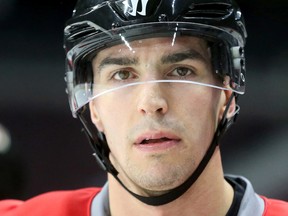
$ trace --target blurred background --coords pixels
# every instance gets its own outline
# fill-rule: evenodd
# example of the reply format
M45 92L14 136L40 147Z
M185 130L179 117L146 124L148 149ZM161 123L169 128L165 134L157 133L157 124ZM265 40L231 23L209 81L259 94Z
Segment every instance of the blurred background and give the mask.
M98 167L92 156L92 152L77 120L73 119L69 109L65 91L64 72L64 52L62 48L64 23L71 15L76 0L35 2L31 1L9 0L0 0L0 199L7 198L17 198L26 199L41 193L52 190L71 189L90 186L101 186L105 181L105 175ZM241 0L239 3L245 16L249 36L246 50L247 64L247 93L240 99L241 111L237 122L227 134L222 143L223 159L225 172L243 175L251 180L257 192L270 197L288 200L288 113L288 1L276 1L262 0L247 1Z

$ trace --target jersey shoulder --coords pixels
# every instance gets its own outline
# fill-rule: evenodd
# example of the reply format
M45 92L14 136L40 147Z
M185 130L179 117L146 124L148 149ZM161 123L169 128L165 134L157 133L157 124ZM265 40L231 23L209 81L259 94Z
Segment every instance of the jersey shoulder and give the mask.
M288 214L288 202L282 201L283 200L270 199L266 197L262 196L261 197L264 201L265 208L264 211L263 216L287 216Z
M101 188L83 188L83 189L67 191L56 191L45 193L30 199L26 201L12 200L6 200L0 201L0 215L10 216L24 216L28 215L35 216L44 216L42 215L51 216L79 216L77 215L90 216L90 209L93 198L100 192Z

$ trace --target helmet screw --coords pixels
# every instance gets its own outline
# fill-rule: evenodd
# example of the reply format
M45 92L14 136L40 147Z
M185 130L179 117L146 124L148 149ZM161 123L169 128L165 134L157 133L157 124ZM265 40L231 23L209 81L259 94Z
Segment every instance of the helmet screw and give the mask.
M241 11L238 10L236 13L236 20L240 20L242 15Z
M165 14L161 14L160 16L159 14L158 20L159 22L163 21L167 21L168 19L167 20L167 15Z
M240 76L243 83L245 82L245 77L243 73L241 73Z
M116 23L112 23L111 28L112 26L112 30L113 29L120 27L120 25L117 21Z

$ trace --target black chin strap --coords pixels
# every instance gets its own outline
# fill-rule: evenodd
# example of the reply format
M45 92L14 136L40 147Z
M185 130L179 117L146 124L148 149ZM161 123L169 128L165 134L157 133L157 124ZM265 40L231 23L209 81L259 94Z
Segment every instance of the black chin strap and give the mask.
M218 125L217 129L214 135L213 139L204 156L195 171L191 175L188 179L179 186L162 195L158 196L150 197L141 196L133 192L127 188L119 178L117 170L113 166L108 158L107 151L106 154L107 156L99 158L99 148L96 149L96 154L95 154L97 161L101 163L101 167L105 167L106 171L110 172L114 177L122 186L124 189L137 199L144 203L148 205L157 206L163 205L175 200L186 192L194 183L199 177L203 171L206 167L214 153L215 150L218 145L219 141L225 132L228 128L234 121L235 117L229 120L226 117L228 111L231 103L235 95L231 95L224 111L222 119ZM88 134L89 139L95 151L95 140ZM103 156L103 151L102 154Z

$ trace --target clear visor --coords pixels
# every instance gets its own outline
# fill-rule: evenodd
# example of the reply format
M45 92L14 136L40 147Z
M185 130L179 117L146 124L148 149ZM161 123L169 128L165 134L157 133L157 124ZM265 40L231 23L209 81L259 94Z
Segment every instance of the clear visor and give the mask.
M163 94L168 97L171 96L180 98L185 94L204 94L208 91L218 91L225 90L243 94L243 92L235 90L231 85L229 76L220 76L213 70L211 51L209 44L206 40L192 36L174 36L168 37L157 37L153 38L129 41L123 37L121 43L104 49L96 53L90 53L91 71L90 79L79 79L77 84L73 88L71 98L72 111L74 114L81 108L91 101L101 97L110 97L112 100L121 98L125 104L136 98L141 97L142 92L155 91L150 93L152 98L154 94ZM81 82L80 80L87 80Z

